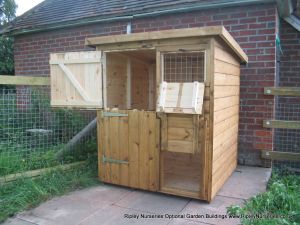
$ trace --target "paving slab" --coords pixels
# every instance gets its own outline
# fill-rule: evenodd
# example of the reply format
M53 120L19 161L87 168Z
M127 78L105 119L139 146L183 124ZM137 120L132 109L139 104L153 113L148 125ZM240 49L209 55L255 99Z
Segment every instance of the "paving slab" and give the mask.
M190 200L191 199L174 196L164 194L160 193L155 193L143 191L135 191L116 203L117 207L118 206L124 207L136 210L140 210L146 212L162 214L176 214L180 212L187 205Z
M218 215L226 215L227 207L231 205L241 205L247 199L265 190L267 181L270 176L271 169L252 167L239 166L220 191L211 203L174 196L130 189L113 185L101 185L83 190L75 191L61 197L55 198L42 204L36 208L31 210L25 211L6 221L3 225L95 225L101 224L114 225L122 224L163 225L192 225L211 224L232 225L240 223L238 219L207 218L206 214L211 216ZM165 214L183 215L186 217L180 218L166 218ZM141 215L157 216L162 215L162 218L141 218ZM126 218L130 216L139 216L139 219L133 218Z
M100 210L96 212L92 215L79 223L79 225L100 225L98 224L105 225L129 225L133 224L144 225L158 224L163 225L167 225L170 221L169 219L165 218L148 218L150 217L154 217L157 215L156 214L140 211L125 208L114 205L111 205L102 210ZM133 218L131 217L135 216L138 218ZM142 216L143 214L144 218Z
M66 225L70 224L71 225L78 224L80 221L89 216L98 210L112 204L126 196L128 194L132 192L130 189L113 186L104 185L79 191L76 191L62 197L53 199L40 205L40 206L32 210L21 213L16 217L37 224L44 225L59 224Z
M193 221L185 219L175 218L177 219L173 219L168 225L209 225L206 223L199 222L197 221Z
M267 183L271 175L271 168L254 167L242 166L238 166L231 176L224 185L217 195L231 197L235 198L248 199L253 196L266 190Z
M4 224L7 225L35 225L37 224L26 221L16 218L14 218L6 220Z
M240 220L225 218L228 216L227 213L227 207L231 205L240 205L244 202L243 201L242 199L233 198L229 197L217 196L209 203L202 201L196 200L192 200L184 209L181 213L185 215L186 215L186 219L199 222L210 224L218 224L222 225L229 224L238 224Z

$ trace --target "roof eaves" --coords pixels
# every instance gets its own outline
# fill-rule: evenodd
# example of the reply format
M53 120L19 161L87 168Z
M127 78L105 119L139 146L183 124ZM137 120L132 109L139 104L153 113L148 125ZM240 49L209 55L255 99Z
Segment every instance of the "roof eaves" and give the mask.
M107 17L97 17L66 21L57 23L47 24L39 26L26 27L19 29L13 29L13 24L5 28L1 33L8 33L11 35L18 35L28 33L38 32L48 30L58 29L63 28L76 26L85 25L96 23L123 20L137 18L156 16L177 13L194 11L199 10L218 8L222 7L239 6L244 5L259 4L257 3L263 4L276 3L276 0L237 0L223 1L219 2L193 4L192 6L188 6L169 9L161 10L150 12L132 12L131 15L122 15ZM35 11L41 9L44 5L41 5L42 3L28 12L21 17L24 18ZM45 6L48 1L49 2L54 0L49 0L45 2Z

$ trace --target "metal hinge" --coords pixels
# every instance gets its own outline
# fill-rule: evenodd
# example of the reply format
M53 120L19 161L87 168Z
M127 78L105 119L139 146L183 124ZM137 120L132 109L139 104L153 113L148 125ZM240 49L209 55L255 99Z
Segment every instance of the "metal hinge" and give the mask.
M129 162L124 160L119 160L105 157L104 155L102 158L102 162L105 163L109 163L124 164L129 164Z
M117 113L111 112L103 112L103 117L125 117L129 115L127 114Z

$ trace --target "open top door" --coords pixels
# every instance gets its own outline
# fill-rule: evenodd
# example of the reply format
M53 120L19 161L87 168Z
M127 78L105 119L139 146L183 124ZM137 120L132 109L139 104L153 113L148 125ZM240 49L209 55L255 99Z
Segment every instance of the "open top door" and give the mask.
M102 66L102 51L87 51L85 52L76 52L52 54L50 56L51 89L51 106L56 107L73 107L87 109L85 108L98 109L103 108L103 88L102 73L103 75Z

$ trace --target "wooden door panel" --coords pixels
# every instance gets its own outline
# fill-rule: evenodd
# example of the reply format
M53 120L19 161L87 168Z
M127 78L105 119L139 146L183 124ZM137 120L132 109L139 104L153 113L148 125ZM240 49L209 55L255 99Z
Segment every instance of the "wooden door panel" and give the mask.
M51 88L51 106L58 107L68 107L87 108L98 109L103 108L102 71L102 51L86 51L84 52L79 52L57 53L50 54L50 62Z
M99 155L103 155L99 159L99 176L104 182L123 185L126 186L148 190L158 190L159 176L158 168L159 164L159 121L156 117L156 113L136 110L119 110L117 111L110 111L111 114L100 113L99 132Z

